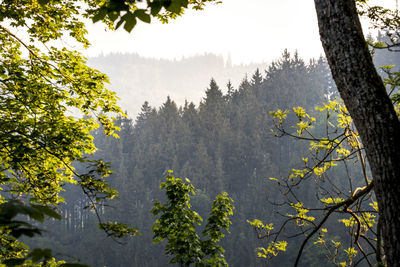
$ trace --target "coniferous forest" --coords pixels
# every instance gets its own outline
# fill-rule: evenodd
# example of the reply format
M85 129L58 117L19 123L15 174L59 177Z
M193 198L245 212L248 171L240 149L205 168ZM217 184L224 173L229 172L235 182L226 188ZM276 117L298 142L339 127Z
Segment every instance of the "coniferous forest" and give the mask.
M106 202L98 211L103 218L136 226L141 235L131 239L124 239L121 245L98 229L96 213L86 208L90 204L80 190L72 186L67 186L64 195L66 203L60 206L60 212L64 220L47 221L45 225L46 233L36 238L33 247L51 247L57 258L72 259L91 266L166 266L169 260L164 253L163 244L153 244L151 227L156 219L150 212L156 199L166 199L159 187L168 170L173 170L175 177L189 178L197 193L191 197L193 207L204 219L210 211L212 202L216 195L224 191L233 199L235 208L230 231L222 241L226 259L230 266L287 266L293 263L301 239L295 237L288 246L286 252L268 261L257 257L256 247L265 246L266 240L257 238L257 234L247 221L258 218L267 221L284 222L278 213L286 212L269 200L281 200L281 192L269 178L285 176L301 163L301 157L307 154L308 143L288 137L276 137L273 132L274 124L270 111L300 106L314 114L315 105L320 105L325 101L338 97L327 63L323 58L306 62L298 56L297 52L292 55L286 51L265 70L256 69L251 76L245 76L237 89L230 82L218 85L212 77L200 103L187 102L179 107L169 96L159 108L147 101L143 103L140 114L136 118L119 116L115 124L120 128L117 138L106 137L101 128L92 133L98 150L92 157L110 162L113 173L107 179L112 187L119 191L119 200ZM309 245L303 253L302 266L334 266L326 258L323 250ZM313 203L316 189L312 182L300 188L298 192L304 203ZM346 183L340 167L333 173L338 185ZM345 243L347 237L343 229L337 228L332 234ZM361 170L356 167L348 166L355 177L360 176ZM375 58L377 62L384 61L387 54L378 52ZM296 118L289 115L287 124L292 125ZM320 131L317 123L315 131ZM77 164L77 170L83 167ZM288 228L289 233L294 229Z

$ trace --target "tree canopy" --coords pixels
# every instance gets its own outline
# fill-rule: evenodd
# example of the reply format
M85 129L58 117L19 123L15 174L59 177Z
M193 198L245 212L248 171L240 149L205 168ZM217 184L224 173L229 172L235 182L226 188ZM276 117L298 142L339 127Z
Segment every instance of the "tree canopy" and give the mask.
M11 206L2 206L9 213L10 219L19 214L28 214L31 218L42 220L38 213L54 216L46 206L54 206L63 201L60 193L66 183L78 184L90 200L90 207L96 209L96 204L105 199L116 198L117 192L109 187L103 178L111 173L107 164L100 160L90 160L86 157L96 150L90 132L101 125L107 135L115 135L117 127L113 125L114 116L123 114L116 104L117 98L114 93L106 89L107 76L87 66L86 60L79 52L60 46L60 42L68 37L75 44L86 47L90 44L85 37L86 32L82 17L87 13L82 5L94 6L97 1L1 1L0 6L0 83L0 135L1 139L0 152L1 169L0 182L2 189L1 204L13 199L20 199ZM1 230L1 246L10 248L2 251L1 260L23 257L25 248L16 245L16 238L23 234L30 236L40 231L31 232L20 229L21 233L17 233L10 228L12 224L4 223ZM86 162L88 169L78 174L73 165L75 161ZM102 223L102 228L112 235L115 230ZM130 234L135 234L136 229L126 228Z

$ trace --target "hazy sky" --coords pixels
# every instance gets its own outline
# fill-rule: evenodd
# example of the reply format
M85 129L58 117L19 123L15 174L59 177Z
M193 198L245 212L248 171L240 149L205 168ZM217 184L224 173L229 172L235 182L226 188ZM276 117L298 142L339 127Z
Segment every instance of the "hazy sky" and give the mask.
M139 23L130 35L122 30L115 32L105 32L104 27L100 22L94 25L88 25L89 36L92 46L86 53L90 56L95 56L102 52L106 54L110 52L132 52L148 57L175 59L208 52L222 55L226 58L230 55L234 64L265 61L269 62L279 57L285 47L293 52L297 48L302 58L319 57L323 52L319 39L317 24L313 0L223 0L223 4L215 5L208 5L204 11L188 11L183 16L165 25L155 20L150 24ZM374 2L395 4L396 0L376 0Z

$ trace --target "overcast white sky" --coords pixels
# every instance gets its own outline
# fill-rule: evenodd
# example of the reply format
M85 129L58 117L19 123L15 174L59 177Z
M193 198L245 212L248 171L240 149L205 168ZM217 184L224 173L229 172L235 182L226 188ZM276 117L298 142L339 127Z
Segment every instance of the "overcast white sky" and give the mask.
M103 24L88 25L89 39L93 46L86 52L88 56L94 56L100 53L121 52L128 52L137 53L143 56L149 57L175 59L208 52L223 55L226 59L229 53L234 64L268 61L269 62L279 57L285 47L291 51L298 49L300 56L306 59L313 57L319 57L323 52L319 39L317 24L313 0L223 0L223 4L215 5L208 5L204 11L187 11L185 15L165 25L153 20L151 24L139 23L130 34L120 30L116 32L105 32ZM373 2L395 5L396 0L374 0Z

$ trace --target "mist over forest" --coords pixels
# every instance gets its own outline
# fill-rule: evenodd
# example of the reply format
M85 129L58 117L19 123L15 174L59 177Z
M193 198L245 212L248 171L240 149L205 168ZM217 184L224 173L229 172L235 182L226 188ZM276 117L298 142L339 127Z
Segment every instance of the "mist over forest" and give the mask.
M218 84L223 85L221 89L226 92L225 86L230 80L233 86L237 87L246 74L251 75L258 67L261 71L266 68L269 63L256 63L250 64L232 65L230 58L224 59L223 56L212 54L197 55L176 60L145 58L137 54L111 53L106 55L101 55L89 58L88 63L95 68L100 70L108 76L110 80L110 89L116 92L120 99L119 103L124 111L128 111L128 113L133 119L140 112L140 108L144 101L148 101L154 106L160 106L169 95L179 105L183 105L186 100L198 104L204 95L204 91L208 84L210 78L213 77Z

